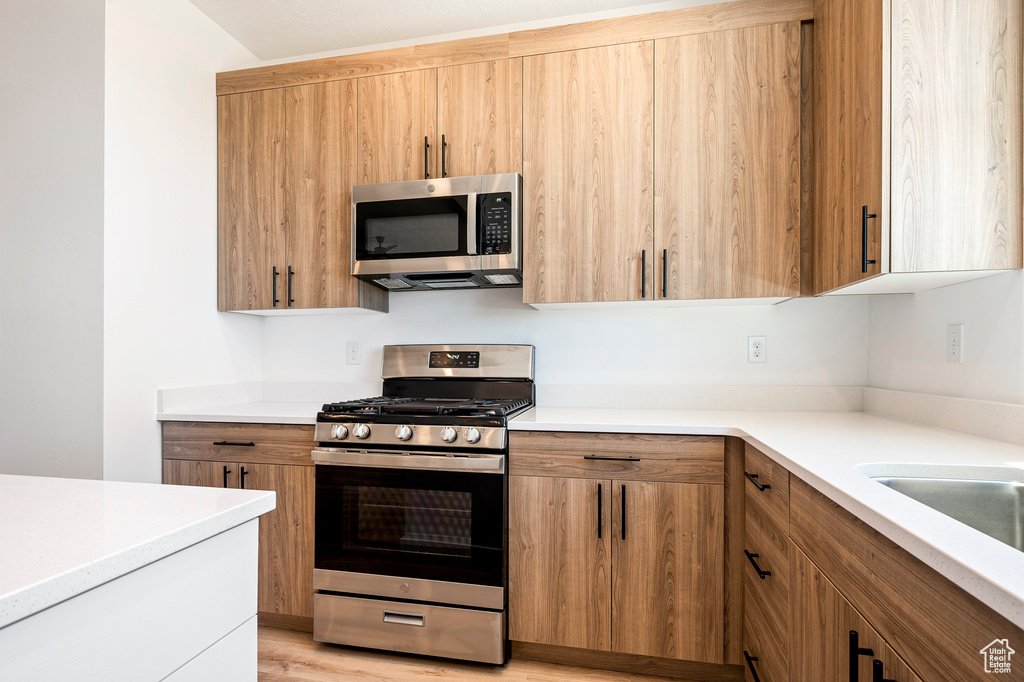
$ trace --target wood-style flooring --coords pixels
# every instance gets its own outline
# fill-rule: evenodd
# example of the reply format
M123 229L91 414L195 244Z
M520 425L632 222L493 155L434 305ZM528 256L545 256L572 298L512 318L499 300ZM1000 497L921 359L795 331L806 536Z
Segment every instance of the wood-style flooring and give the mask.
M505 682L668 682L667 678L621 673L540 662L513 659L503 667L479 665L354 649L313 642L311 634L260 626L258 646L258 682L330 682L349 681L366 682L375 681L398 682L441 679L454 681L497 680Z

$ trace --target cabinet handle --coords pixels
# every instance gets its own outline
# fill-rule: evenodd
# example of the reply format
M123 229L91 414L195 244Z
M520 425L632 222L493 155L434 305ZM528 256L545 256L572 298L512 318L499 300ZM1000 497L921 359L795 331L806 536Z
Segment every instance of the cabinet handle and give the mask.
M245 489L245 477L247 473L244 466L240 466L240 488Z
M230 472L227 465L223 465L223 487L226 488L228 487L228 476Z
M446 160L446 146L447 148L446 138L444 134L442 134L441 164L442 178L447 177Z
M626 487L623 483L621 487L621 539L626 540Z
M874 659L872 665L872 682L898 682L895 680L884 678L883 662L877 659Z
M613 461L640 461L640 457L606 457L594 455L585 455L582 457L586 460Z
M771 488L771 484L762 484L757 480L759 475L755 474L751 474L747 472L744 472L744 476L749 480L756 486L759 491L763 492Z
M642 298L646 298L646 249L642 250L641 269L641 294Z
M859 656L873 656L873 650L868 648L863 648L859 646L859 636L857 631L851 630L849 633L849 678L850 682L858 682L859 678Z
M759 658L750 656L748 652L744 649L743 654L747 665L753 677L754 682L760 682L760 680L753 663L759 660Z
M862 273L867 273L869 264L873 264L877 261L867 259L868 241L867 220L876 218L878 214L869 214L867 205L862 206L862 254L863 260L862 269Z
M277 283L279 274L278 270L275 265L273 268L272 292L273 300L273 307L277 307L280 300L277 295Z
M217 441L212 444L218 446L229 446L252 447L256 446L254 442L237 442L221 441Z
M292 266L288 266L287 292L288 302L288 307L291 307L294 302L295 302L292 296L292 289L293 277L295 273Z
M598 513L597 520L597 535L598 539L602 539L602 527L603 523L602 514L602 485L599 482L597 492Z
M667 297L667 249L663 249L662 278L662 297L665 298Z
M744 549L744 553L754 568L760 579L764 580L767 577L772 575L771 571L763 571L758 565L755 559L759 557L759 554L753 554Z
M427 135L424 138L424 178L427 179L430 177L428 169L428 151L430 147Z

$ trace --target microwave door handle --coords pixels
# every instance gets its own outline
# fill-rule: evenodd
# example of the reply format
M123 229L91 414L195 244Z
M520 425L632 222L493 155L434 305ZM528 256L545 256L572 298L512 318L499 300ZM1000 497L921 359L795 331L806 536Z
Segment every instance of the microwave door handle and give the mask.
M467 215L466 222L467 255L477 255L478 226L476 206L477 202L477 194L470 192L467 196L467 206L466 211Z

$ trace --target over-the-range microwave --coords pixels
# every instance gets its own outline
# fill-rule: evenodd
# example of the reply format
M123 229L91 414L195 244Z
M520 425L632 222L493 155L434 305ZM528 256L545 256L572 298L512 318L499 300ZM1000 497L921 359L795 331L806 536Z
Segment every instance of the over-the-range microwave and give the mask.
M517 173L460 177L352 186L352 275L392 291L522 286L522 177Z

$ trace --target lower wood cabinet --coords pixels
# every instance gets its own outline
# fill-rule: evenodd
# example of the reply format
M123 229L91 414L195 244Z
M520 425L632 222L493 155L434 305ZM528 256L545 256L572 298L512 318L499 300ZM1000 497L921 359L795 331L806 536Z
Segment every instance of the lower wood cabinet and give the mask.
M615 434L516 433L510 435L510 638L516 641L721 664L724 650L724 538L723 439Z
M167 484L271 490L277 493L276 509L262 516L259 523L259 554L258 611L263 621L294 628L311 629L312 599L314 486L315 478L310 453L312 446L312 427L294 425L257 425L169 422L164 425L163 483ZM294 463L260 463L259 459ZM216 459L228 455L238 459Z

